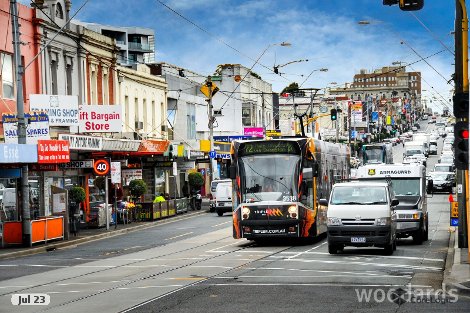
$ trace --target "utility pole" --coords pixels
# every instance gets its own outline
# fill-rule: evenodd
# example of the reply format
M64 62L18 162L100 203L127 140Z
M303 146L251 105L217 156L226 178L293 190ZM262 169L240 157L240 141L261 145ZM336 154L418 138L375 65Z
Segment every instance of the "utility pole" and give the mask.
M339 139L339 122L341 119L341 114L342 110L338 110L337 107L337 104L335 99L334 106L336 110L337 108L337 113L336 126L336 143L338 143Z
M213 88L210 74L207 78L206 85L208 87L209 95L208 99L209 119L209 133L210 147L210 151L214 151L214 142L213 135L214 121L213 112L212 99L213 95L212 94ZM213 179L215 179L214 174L214 170L216 166L215 163L214 165L216 159L212 158L211 160L210 158L209 169L210 171L209 175L209 179L211 183Z
M469 86L468 73L468 21L465 0L456 0L455 36L455 89L454 102L458 100L458 95L462 96L468 99ZM469 220L469 204L467 203L468 191L468 167L466 170L462 169L457 170L457 196L459 212L458 239L458 248L466 248L469 246L468 241L470 237L468 233L470 221ZM458 117L456 122L464 122L468 125L470 118L468 115L470 112L466 112L467 116L457 116L455 109L457 103L454 103L454 114Z
M262 119L263 135L263 139L267 138L266 137L266 132L265 115L265 109L264 96L264 92L261 93L262 109Z
M16 100L17 108L18 130L18 144L26 144L26 123L24 111L23 86L23 79L24 71L21 59L21 53L20 49L21 45L20 36L20 32L18 20L17 0L10 0L10 7L12 24L15 67L16 81ZM29 203L29 188L28 165L22 165L21 186L21 192L22 226L23 231L22 234L23 244L31 246L31 217Z

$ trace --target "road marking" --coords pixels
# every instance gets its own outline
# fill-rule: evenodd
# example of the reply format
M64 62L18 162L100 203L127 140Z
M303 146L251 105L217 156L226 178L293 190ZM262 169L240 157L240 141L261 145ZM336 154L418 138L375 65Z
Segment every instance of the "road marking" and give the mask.
M349 278L353 277L357 279L357 275L343 274L330 274L328 275L297 275L299 276L291 275L245 275L233 277L225 277L226 279L245 278L315 278L338 277L349 277ZM382 274L384 275L369 276L366 278L412 278L412 276L406 275L408 276L402 275L392 275Z
M423 260L433 262L444 262L444 260L442 259L436 259L417 257L396 256L390 256L370 255L338 255L339 257L358 258L366 258L370 259L377 258L401 259L418 260ZM327 252L304 252L304 254L310 254L327 255L331 255ZM280 252L289 254L294 252Z
M189 232L184 234L179 235L169 238L164 239L164 241L172 240L178 238L188 235L193 234L193 232Z
M211 252L216 253L227 253L231 251L219 250L220 249L231 246L239 244L239 242L233 242L235 243L231 243L217 248L215 248L204 252L209 253Z
M211 226L213 228L223 225L228 224L230 224L228 223L232 224L232 221L229 221L225 222Z
M303 252L300 252L290 257L287 258L289 259L293 259L305 253L309 253L311 251L321 247L327 243L328 242L324 242L320 244L319 245L309 249Z
M337 284L331 283L214 283L212 284L205 284L211 286L317 286L322 287L326 286L341 287L403 287L403 284L345 284L341 283ZM424 285L413 285L412 288L432 288L432 286Z
M308 263L322 263L343 265L349 265L372 266L381 267L404 268L409 268L417 270L425 270L438 271L442 271L442 267L419 266L402 264L398 264L376 263L365 262L343 261L325 260L291 259L285 259L282 261L292 261ZM259 260L261 261L270 262L270 260Z

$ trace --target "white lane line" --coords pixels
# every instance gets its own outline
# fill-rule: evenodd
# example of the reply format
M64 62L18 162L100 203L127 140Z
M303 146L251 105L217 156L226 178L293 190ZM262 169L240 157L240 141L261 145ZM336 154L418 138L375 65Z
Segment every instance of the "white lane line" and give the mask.
M339 277L358 278L357 275L337 274L331 274L327 275L298 275L300 276L290 275L286 276L286 275L245 275L233 277L223 277L227 279L244 278L284 278L318 278ZM383 274L385 275L368 276L367 279L372 278L404 278L408 279L413 277L412 276L402 275L396 276L398 275L389 275Z
M214 283L212 284L204 284L211 286L243 286L241 287L250 286L317 286L322 287L326 286L341 287L403 287L403 285L398 284L347 284L337 283L339 284L331 283ZM432 288L432 286L424 285L413 285L412 288Z
M442 267L419 266L402 264L398 264L376 263L365 262L343 261L323 260L293 259L285 259L282 261L292 261L308 263L324 263L328 264L349 265L370 266L377 267L381 267L404 268L408 268L420 270L442 271ZM264 260L259 260L262 261Z
M72 283L67 283L49 284L43 286L64 286L79 285L98 284L115 283L119 283L128 282L132 280L116 280L114 281L100 281L90 282L78 283L80 282Z
M375 276L379 275L383 275L383 272L375 271L371 272L373 271L359 272L361 271L355 272L346 271L328 270L317 270L305 269L285 268L272 268L262 267L264 268L259 268L256 270L266 270L273 271L271 270L282 271L305 272L326 273L339 273L356 275ZM406 273L409 274L413 274L411 273Z
M187 267L194 268L217 268L228 269L232 269L235 267L225 266L219 266L215 265L211 266L207 265L208 266L200 265L191 265L193 266L189 266Z
M337 257L350 257L371 258L381 258L398 259L419 260L423 260L433 262L444 262L444 260L442 259L436 259L417 257L396 256L390 256L370 255L358 255L356 254L352 255L346 254L348 255L340 255ZM303 254L324 255L331 255L327 252L319 252L315 251L313 252L304 252ZM282 252L280 253L291 254L296 252Z
M193 234L193 232L190 232L176 236L164 239L164 241L172 240L178 238L188 235Z
M115 288L118 290L126 290L139 289L156 288L167 288L182 287L185 285L150 285L148 286L130 287L125 287Z
M219 253L226 253L231 251L219 250L220 249L227 247L228 247L239 244L241 242L235 242L233 243L229 243L231 244L224 245L220 247L216 248L206 251L204 252L208 253L212 252Z
M288 257L288 259L293 259L305 253L309 253L311 251L321 247L327 243L328 242L324 242L318 245L319 246L311 247L313 248L307 250L303 252L300 252L292 256Z
M228 223L232 224L232 221L229 221L225 222L211 226L213 228L223 225L228 224L230 224Z

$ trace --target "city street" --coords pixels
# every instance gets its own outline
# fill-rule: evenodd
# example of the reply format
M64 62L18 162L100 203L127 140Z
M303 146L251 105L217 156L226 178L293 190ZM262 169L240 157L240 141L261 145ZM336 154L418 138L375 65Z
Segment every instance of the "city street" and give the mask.
M0 261L1 294L0 303L3 312L61 312L91 311L96 312L230 312L239 311L276 312L366 312L423 312L436 311L468 312L470 299L450 293L443 298L445 303L403 303L399 305L392 301L401 292L396 289L412 290L416 294L429 292L433 295L441 289L449 240L449 213L448 194L434 194L428 198L430 239L421 246L413 245L411 239L400 239L397 251L391 256L384 256L380 248L346 248L342 254L329 255L325 237L312 242L275 242L268 244L256 244L249 241L232 239L231 216L227 214L222 217L210 213L194 216L188 216L143 230L48 253ZM12 307L10 300L14 293L44 293L50 295L51 303L44 307L32 306ZM403 148L399 145L394 147L395 158L400 158ZM427 167L432 167L437 160L438 156L430 156Z

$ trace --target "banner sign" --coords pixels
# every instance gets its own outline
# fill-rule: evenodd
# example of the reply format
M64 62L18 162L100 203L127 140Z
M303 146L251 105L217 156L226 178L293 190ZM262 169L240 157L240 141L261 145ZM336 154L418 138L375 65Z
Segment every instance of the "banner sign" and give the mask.
M0 163L36 163L38 158L37 149L37 144L0 144Z
M266 130L266 136L273 137L280 137L282 135L281 130Z
M122 132L122 110L121 105L81 105L79 108L79 131L83 133L108 132Z
M69 141L70 147L71 150L96 151L101 151L103 147L103 137L97 137L81 135L67 134L59 134L59 140L65 140Z
M363 106L361 101L356 101L351 105L351 109L352 123L358 122L362 122L363 113L362 112L362 106Z
M163 154L167 149L170 143L170 141L166 140L142 140L142 141L138 150L138 152L141 152L155 154Z
M103 146L102 150L105 151L126 151L133 152L138 151L141 141L139 140L133 140L117 139L103 138Z
M231 142L234 140L247 140L252 138L252 136L240 135L238 136L214 136L214 141L217 142Z
M65 163L70 161L70 155L69 142L65 140L38 140L37 146L38 152L38 163Z
M195 161L187 161L185 162L178 162L177 165L178 169L183 171L188 170L194 169L195 167Z
M121 162L117 161L118 162L114 161L116 162L111 162L111 183L116 184L120 184L121 182Z
M45 111L49 118L49 126L78 126L78 97L76 96L42 95L44 94L32 94L30 97L30 111Z
M263 137L264 135L264 128L260 127L244 127L244 135L246 136L259 137Z
M27 121L26 130L26 144L36 144L39 139L50 139L49 126L49 120L47 114L43 112L33 112L29 113L24 114ZM2 120L4 128L4 135L5 143L18 143L18 119L16 114L2 114Z

